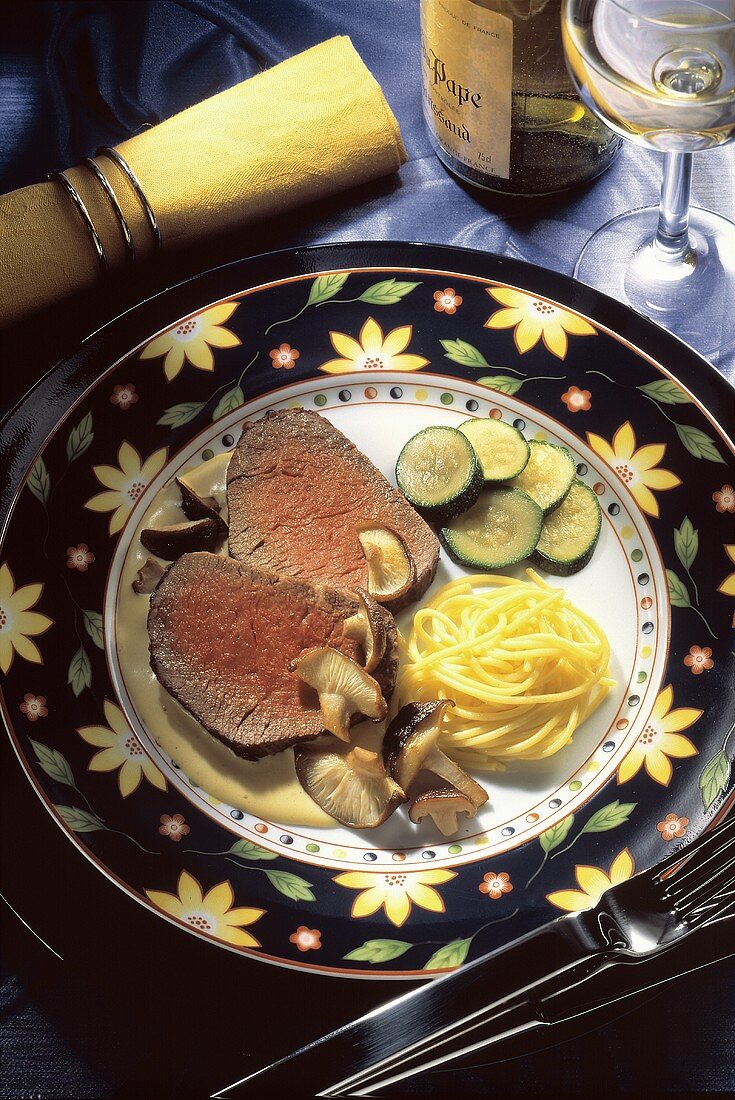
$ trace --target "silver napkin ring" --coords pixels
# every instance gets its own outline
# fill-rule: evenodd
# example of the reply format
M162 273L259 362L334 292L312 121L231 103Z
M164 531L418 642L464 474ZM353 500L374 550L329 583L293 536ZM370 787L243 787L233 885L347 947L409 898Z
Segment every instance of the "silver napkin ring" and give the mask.
M127 177L142 206L154 237L158 249L162 248L162 236L153 210L137 177L127 162L117 150L111 147L104 146L97 149L96 156L105 156L112 160Z
M135 245L129 225L125 217L113 188L100 168L92 158L86 157L83 161L95 175L104 191L117 218L125 243L130 262L134 264L136 260L136 254Z
M92 242L97 258L99 268L103 272L107 272L109 267L101 239L95 227L88 210L77 190L63 171L55 171L47 176L47 180L60 180L73 202Z
M84 201L64 171L55 171L47 175L48 180L61 182L73 203L92 243L100 270L105 273L110 269L103 244ZM154 212L137 177L127 162L114 148L105 146L98 149L95 156L105 156L114 162L129 181L142 207L158 249L162 248L162 235ZM124 240L129 261L134 264L136 260L135 245L130 227L124 215L118 199L109 181L94 159L87 157L82 161L93 173L103 190L117 219Z

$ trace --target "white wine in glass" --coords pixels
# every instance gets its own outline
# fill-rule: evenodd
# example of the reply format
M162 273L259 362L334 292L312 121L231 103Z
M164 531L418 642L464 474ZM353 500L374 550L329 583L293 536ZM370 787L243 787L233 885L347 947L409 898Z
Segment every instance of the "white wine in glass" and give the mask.
M579 279L627 303L666 326L705 354L730 345L735 338L735 225L720 215L690 207L692 154L731 142L735 136L735 0L563 0L562 33L567 64L583 102L621 136L663 154L663 177L660 207L635 210L612 219L591 238L580 257L574 273ZM724 179L727 186L735 188L735 159Z

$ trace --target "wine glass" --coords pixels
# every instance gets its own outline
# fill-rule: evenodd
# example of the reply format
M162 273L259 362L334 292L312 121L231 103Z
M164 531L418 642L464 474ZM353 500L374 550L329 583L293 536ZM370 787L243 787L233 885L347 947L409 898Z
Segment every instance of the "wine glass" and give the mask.
M726 144L735 138L735 0L563 0L562 31L567 65L584 103L619 135L663 153L663 176L657 226L654 206L614 217L593 235L579 256L575 277L626 303L670 329L704 353L728 346L735 337L735 225L724 217L690 206L692 153ZM732 188L735 175L734 163L726 182Z

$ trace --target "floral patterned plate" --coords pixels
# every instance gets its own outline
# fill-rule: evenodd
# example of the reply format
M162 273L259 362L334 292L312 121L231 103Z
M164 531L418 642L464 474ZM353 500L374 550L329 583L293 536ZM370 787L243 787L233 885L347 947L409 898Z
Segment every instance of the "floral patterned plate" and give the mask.
M164 293L102 330L40 384L6 423L3 440L5 520L0 555L0 663L4 720L15 751L38 796L75 845L119 888L175 926L233 951L285 965L355 976L435 975L557 916L592 905L606 887L653 863L712 823L733 799L731 705L735 560L733 447L723 421L732 411L732 394L723 380L688 348L618 305L569 280L517 262L462 250L405 244L375 244L280 253L216 270ZM272 820L232 789L195 783L170 749L150 703L158 686L131 676L123 611L131 599L125 571L141 518L165 482L232 449L242 424L273 408L313 408L334 422L390 477L402 443L422 426L480 416L504 419L532 438L563 442L575 453L578 475L598 493L604 516L602 539L590 566L562 583L574 601L602 622L611 640L616 688L566 748L550 760L488 775L489 805L450 842L397 814L373 833ZM442 557L436 585L462 571Z

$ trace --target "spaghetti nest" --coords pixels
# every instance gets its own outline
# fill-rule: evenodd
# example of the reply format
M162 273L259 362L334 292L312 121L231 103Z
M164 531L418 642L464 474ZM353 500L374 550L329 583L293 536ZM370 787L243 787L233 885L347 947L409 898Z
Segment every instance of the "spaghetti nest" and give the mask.
M610 646L598 623L571 604L563 590L549 586L533 569L526 570L528 581L496 575L469 576L444 585L427 605L416 612L408 641L401 640L403 653L397 691L400 702L452 699L456 705L447 711L442 729L442 746L449 755L468 766L489 770L502 770L504 759L538 760L550 756L570 742L575 730L596 708L615 683L609 677Z

